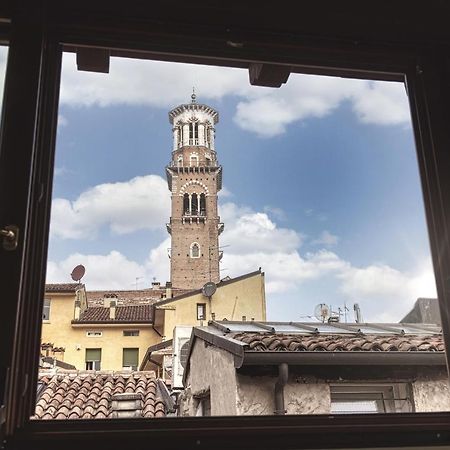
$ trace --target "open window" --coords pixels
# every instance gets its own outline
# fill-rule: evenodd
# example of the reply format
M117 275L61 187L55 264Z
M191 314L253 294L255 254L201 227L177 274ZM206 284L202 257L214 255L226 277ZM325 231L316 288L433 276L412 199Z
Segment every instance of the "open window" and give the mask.
M6 293L12 300L6 310L4 347L7 360L3 367L11 367L8 377L6 424L8 436L13 436L26 422L36 393L30 389L24 393L24 386L34 385L25 381L34 378L38 334L42 309L45 252L47 247L54 139L57 105L61 43L73 51L76 47L95 44L97 38L89 37L82 32L74 38L74 29L61 27L60 41L45 35L46 45L41 46L42 40L20 15L14 25L20 34L30 33L33 39L17 40L14 45L7 86L8 100L4 110L8 120L3 123L1 164L2 196L2 211L8 211L7 222L18 223L25 237L22 250L11 258L1 255L7 281ZM316 43L305 47L297 39L287 51L279 37L274 39L269 49L264 49L264 60L273 61L275 65L299 71L401 80L406 76L415 129L431 243L441 306L447 312L448 294L444 288L449 266L449 251L446 230L448 187L445 150L449 140L445 107L448 103L448 93L445 88L448 74L441 56L424 57L413 49L377 47L376 51L369 45L344 42L337 44ZM232 438L225 436L240 423L232 420L215 429L215 438L222 437L221 445L228 445L244 435L247 443L259 433L259 438L279 436L280 430L284 434L277 442L278 448L289 447L289 436L298 439L302 433L306 436L302 443L322 443L341 445L369 442L355 436L366 427L370 429L370 443L378 443L376 434L395 422L394 430L388 437L389 443L412 442L417 436L406 421L372 422L372 418L360 418L350 433L350 421L322 417L315 421L307 419L284 422L276 418L263 422L255 418L247 428L234 431ZM248 37L253 46L232 38L226 41L227 50L215 46L213 38L207 51L197 42L188 48L184 39L190 39L188 32L174 44L151 39L144 33L130 40L112 25L113 35L98 43L102 48L109 46L119 53L124 48L139 47L140 56L147 51L151 56L164 54L165 59L185 58L188 62L210 62L251 67L251 81L272 85L277 69L255 61L261 61L260 49L254 37ZM422 443L439 443L438 431L448 418L442 414L431 424L421 415L415 423L421 424ZM201 436L200 442L208 436L191 428L186 439L193 443ZM51 434L43 425L33 425L30 434L23 439L34 439L36 431ZM67 439L66 431L75 425L61 423L58 439ZM347 438L333 426L346 423ZM17 162L13 150L19 148L21 159ZM447 340L449 328L444 319L443 328ZM311 430L321 430L321 436L311 436ZM92 353L85 363L98 361ZM13 200L7 198L6 192L16 192ZM198 139L194 127L189 139ZM317 237L330 243L330 236ZM212 426L215 422L205 422L205 427ZM23 124L19 132L16 123Z

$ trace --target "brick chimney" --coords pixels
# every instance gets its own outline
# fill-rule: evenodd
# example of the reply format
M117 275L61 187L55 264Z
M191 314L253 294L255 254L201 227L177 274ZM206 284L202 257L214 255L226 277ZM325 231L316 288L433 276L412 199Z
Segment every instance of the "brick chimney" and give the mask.
M142 417L142 395L138 393L119 393L121 394L116 394L111 397L112 418L129 418Z
M110 301L109 308L109 319L114 320L116 317L116 300L111 299Z
M74 314L74 318L75 320L79 320L80 319L81 309L81 302L78 300L75 301Z
M152 289L155 290L159 290L160 288L160 282L156 281L153 281L152 284Z

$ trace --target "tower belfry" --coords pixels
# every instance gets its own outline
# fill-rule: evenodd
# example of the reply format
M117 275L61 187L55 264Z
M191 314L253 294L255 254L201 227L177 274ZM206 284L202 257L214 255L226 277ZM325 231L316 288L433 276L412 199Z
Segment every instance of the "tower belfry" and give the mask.
M171 192L171 217L166 229L171 235L171 280L173 287L192 289L200 288L208 281L218 282L220 278L219 264L222 254L219 248L218 236L223 230L224 226L218 215L217 194L222 187L222 168L218 162L214 144L214 126L219 121L218 112L209 106L197 103L195 92L193 91L190 103L180 105L169 112L169 120L172 125L173 139L172 158L166 169L168 185Z

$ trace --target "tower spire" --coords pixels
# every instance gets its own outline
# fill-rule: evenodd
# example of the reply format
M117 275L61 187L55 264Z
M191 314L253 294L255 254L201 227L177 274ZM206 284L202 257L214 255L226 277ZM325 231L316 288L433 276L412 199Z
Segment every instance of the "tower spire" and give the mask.
M192 89L191 99L191 103L196 103L196 99L195 88L194 86Z

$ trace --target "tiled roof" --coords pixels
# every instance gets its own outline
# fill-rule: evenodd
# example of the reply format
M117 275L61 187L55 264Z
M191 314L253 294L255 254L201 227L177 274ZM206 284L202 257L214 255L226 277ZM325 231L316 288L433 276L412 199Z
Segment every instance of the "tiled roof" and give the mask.
M41 385L40 394L37 402L33 419L91 419L112 418L112 404L113 396L120 394L140 394L142 402L141 416L146 418L165 417L165 404L158 395L157 381L154 372L88 372L69 371L51 376L41 374L38 379Z
M116 306L115 319L110 319L110 311L109 307L90 307L83 311L78 320L73 320L72 323L115 323L119 322L128 323L152 323L153 319L153 309L151 305L138 305L134 306Z
M151 304L164 298L166 291L167 290L163 287L159 289L155 289L151 288L135 290L99 291L86 291L87 299L89 307L96 306L103 306L105 298L113 298L117 301L117 305L122 306L138 305L147 304ZM172 288L172 295L176 296L184 293L188 290L182 289Z
M389 335L385 336L379 335L348 336L328 335L299 335L264 333L242 332L228 334L227 337L243 342L249 346L246 350L263 352L268 351L313 352L377 351L386 352L396 351L405 352L417 351L430 352L444 352L444 344L441 335L418 336L410 335L406 336L396 335L395 336Z
M85 286L84 285L79 283L59 283L55 284L46 284L45 287L45 292L75 292L79 289L80 289Z

